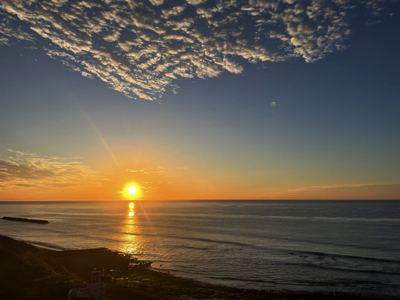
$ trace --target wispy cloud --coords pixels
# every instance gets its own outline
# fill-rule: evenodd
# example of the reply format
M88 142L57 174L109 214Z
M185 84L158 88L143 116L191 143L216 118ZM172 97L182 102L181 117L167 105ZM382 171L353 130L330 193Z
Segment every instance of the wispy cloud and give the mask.
M127 169L126 171L130 173L142 173L147 175L150 174L160 174L164 173L164 168L162 167L158 167L156 168L152 168L134 169Z
M343 184L339 185L335 185L319 186L306 187L294 189L290 189L284 192L288 194L293 193L305 192L310 191L318 191L332 189L352 188L364 187L369 186L373 186L377 184Z
M290 189L281 192L270 194L267 196L258 197L265 199L335 199L339 200L344 199L400 199L400 183L369 183L367 184L342 184L321 186L301 187L303 188Z
M59 189L62 188L68 188L78 186L98 186L106 179L99 175L80 161L76 159L70 160L66 158L55 156L47 156L41 157L34 153L16 151L9 149L7 156L0 156L0 188L12 190L18 190L22 188L38 188L42 187Z
M49 44L43 48L51 58L58 59L71 70L79 72L85 77L101 79L112 88L130 97L154 100L162 96L168 88L174 90L173 81L178 78L204 78L215 77L225 71L237 74L244 72L239 62L245 60L253 63L284 61L300 57L307 62L314 62L337 50L347 48L346 40L350 34L350 15L362 7L372 16L378 17L387 1L383 0L358 1L354 0L313 0L309 1L291 0L199 0L175 1L153 0L148 1L86 0L79 1L59 0L33 0L27 1L1 0L0 44L10 44L11 39L32 40L34 35L48 40Z

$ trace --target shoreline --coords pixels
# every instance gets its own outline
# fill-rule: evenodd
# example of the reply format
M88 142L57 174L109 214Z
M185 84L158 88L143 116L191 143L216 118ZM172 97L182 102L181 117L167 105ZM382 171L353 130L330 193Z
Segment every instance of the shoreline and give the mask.
M47 250L58 251L65 251L65 249L60 249L55 247L47 246L32 242L26 242L27 243L38 248ZM21 240L20 241L24 242L26 241Z
M26 279L31 290L40 289L42 294L47 285L57 282L64 282L59 288L60 295L64 295L68 289L90 283L90 275L94 268L102 272L102 281L107 284L107 299L111 300L148 299L161 299L202 300L208 299L219 300L301 300L323 300L342 299L350 300L373 299L377 300L390 299L400 299L400 295L384 296L361 294L341 292L325 292L321 291L311 292L280 290L261 290L230 287L218 284L201 282L193 279L176 276L161 270L154 270L150 268L133 264L138 259L132 259L130 255L124 255L105 248L73 250L50 249L41 245L19 241L8 237L0 236L0 267L3 274L7 271L16 273L0 279L4 281L0 286L0 296L2 300L2 290L8 284L15 288L10 293L17 293L23 287L23 283L19 279L19 272L14 270L24 270L32 275ZM41 278L38 269L44 262L52 265L44 268L45 277ZM19 261L20 266L15 263L8 266L8 270L4 270L4 261ZM21 262L24 257L29 257L29 260ZM14 299L29 299L22 297ZM58 297L49 299L64 299ZM45 281L48 277L51 281ZM53 270L49 274L49 269Z

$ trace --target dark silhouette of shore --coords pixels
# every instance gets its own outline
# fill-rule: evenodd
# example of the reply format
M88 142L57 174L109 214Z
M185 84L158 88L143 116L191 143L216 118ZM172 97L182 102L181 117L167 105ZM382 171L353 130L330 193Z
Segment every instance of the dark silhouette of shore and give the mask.
M154 271L148 268L151 262L145 262L104 248L94 249L57 251L41 248L0 235L0 299L9 300L59 300L68 299L68 291L72 288L83 287L90 282L90 277L94 267L101 272L101 281L107 284L106 291L106 299L113 300L170 300L187 299L250 300L273 300L344 300L379 299L400 299L400 297L385 298L336 292L324 293L307 293L280 291L262 291L246 289L240 289L203 283L188 279L176 277L167 273Z

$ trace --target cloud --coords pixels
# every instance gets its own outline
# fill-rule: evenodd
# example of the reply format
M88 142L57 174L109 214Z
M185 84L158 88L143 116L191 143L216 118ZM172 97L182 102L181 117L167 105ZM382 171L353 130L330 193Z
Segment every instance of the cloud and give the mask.
M190 168L186 167L178 167L175 169L180 170L187 170Z
M264 199L320 199L343 200L359 199L382 200L386 199L389 200L397 200L400 196L400 183L389 183L385 184L381 183L374 183L370 184L344 184L321 186L316 186L291 189L266 196L258 197Z
M198 5L203 3L207 0L187 0L187 3L196 6L194 5Z
M181 5L183 6L174 6L170 8L166 9L162 9L162 17L166 19L169 19L170 17L179 15L183 12L186 7L186 5Z
M312 191L318 191L330 189L352 188L355 188L369 186L374 185L372 184L344 184L340 185L336 185L320 186L305 187L296 189L290 189L285 193L294 193Z
M9 149L10 155L5 158L0 159L0 188L5 188L9 189L18 188L31 188L35 187L58 188L64 188L78 186L98 186L105 178L96 174L93 170L86 166L76 159L69 160L63 157L51 156L40 157L35 153L16 151Z
M160 174L164 173L164 168L162 167L159 167L155 168L146 168L134 170L135 169L128 169L125 171L132 173L142 173L147 175L150 174Z
M24 40L32 42L35 40L34 36L30 33L24 31L20 26L16 25L16 19L8 14L0 11L0 45L5 45L10 46L13 41Z
M314 0L308 1L286 0L208 0L166 1L162 0L140 1L89 0L81 1L59 0L35 0L25 1L3 0L0 5L0 43L10 45L12 40L22 40L33 41L34 36L48 41L43 49L50 57L61 61L69 70L78 72L89 78L99 78L113 89L130 97L151 100L159 99L168 90L176 91L176 78L209 78L218 76L225 71L237 74L244 72L241 62L246 61L253 63L285 61L300 58L310 63L323 58L329 53L347 48L346 41L350 34L350 16L364 9L371 17L378 17L389 1L383 0L358 1L354 0Z

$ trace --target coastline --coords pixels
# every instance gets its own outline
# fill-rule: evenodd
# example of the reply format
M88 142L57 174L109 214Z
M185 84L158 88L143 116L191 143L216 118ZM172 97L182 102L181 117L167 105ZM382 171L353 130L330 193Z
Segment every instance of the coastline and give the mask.
M67 299L67 291L74 287L81 287L90 282L90 275L94 268L102 271L102 281L107 284L107 294L106 299L112 300L147 299L162 299L201 300L205 299L222 300L259 300L263 299L288 300L317 300L345 299L350 300L373 299L400 299L400 296L384 297L336 292L300 292L244 289L200 282L190 279L183 278L149 268L137 266L130 256L103 248L78 250L66 250L62 251L15 240L4 236L0 236L0 264L1 272L0 299L49 299L48 295L58 295L56 299ZM24 270L29 276L22 281L17 270ZM27 296L38 291L44 295L31 298ZM24 293L20 292L25 289ZM4 298L11 295L12 297Z
M59 249L55 247L47 246L37 243L27 242L29 244L36 247L37 248L43 249L45 250L60 251L64 251L63 249ZM23 242L25 242L24 240Z

